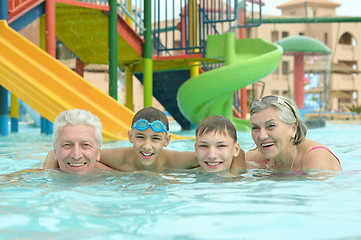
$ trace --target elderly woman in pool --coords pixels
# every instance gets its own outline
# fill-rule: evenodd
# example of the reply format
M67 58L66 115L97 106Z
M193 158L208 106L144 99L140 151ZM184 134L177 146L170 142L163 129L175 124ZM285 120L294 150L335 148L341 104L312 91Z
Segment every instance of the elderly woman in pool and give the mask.
M290 170L314 169L318 169L336 171L342 170L339 160L325 145L306 138L307 130L306 126L299 113L297 108L293 102L286 98L281 96L270 95L253 101L250 110L250 120L252 132L252 137L256 145L255 149L251 150L246 153L246 159L247 169L258 168Z

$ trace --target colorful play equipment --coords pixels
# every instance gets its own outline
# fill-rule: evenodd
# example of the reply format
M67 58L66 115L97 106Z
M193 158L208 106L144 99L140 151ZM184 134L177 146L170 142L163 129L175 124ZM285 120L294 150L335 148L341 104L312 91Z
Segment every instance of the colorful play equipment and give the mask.
M243 12L243 20L239 22L238 9L245 9L245 4L258 5L261 13L261 5L256 1L223 0L221 5L219 0L165 1L166 5L158 0L100 0L96 1L52 0L31 0L15 1L1 1L0 26L0 84L40 113L43 117L52 122L60 112L70 108L81 108L89 110L98 115L103 123L103 133L105 141L125 139L134 115L132 99L132 74L136 75L144 83L144 106L150 106L153 94L181 125L183 129L189 128L189 123L198 124L201 119L212 114L220 114L229 117L235 124L238 130L249 130L248 121L232 117L232 97L234 92L260 80L276 68L282 55L282 49L276 45L259 39L250 39L236 40L233 33L223 34L223 31L232 31L242 27L255 27L259 25ZM83 65L92 63L97 64L109 64L109 96L90 84L80 76L55 59L55 34L77 57L77 72L81 74ZM31 43L16 32L24 27L36 18L40 18L43 36L40 40L44 42L46 31L45 51ZM116 101L116 76L118 66L125 67L127 102L125 106ZM168 16L171 20L160 26L162 11L167 16L170 5L172 9L178 6L181 10L180 22L174 22L176 15ZM7 108L1 109L0 114L3 129L7 128ZM180 34L181 38L179 43L170 37ZM5 102L6 93L1 96L3 107ZM207 64L221 64L219 68Z
M47 119L53 122L58 114L67 109L76 108L91 109L94 114L101 117L103 125L103 135L105 140L113 140L126 135L134 113L84 79L54 58L24 38L7 25L6 21L2 20L0 23L0 48L2 49L0 55L1 62L0 66L1 78L1 83L4 87L24 101Z
M304 108L304 74L305 76L304 67L304 56L329 55L331 54L331 50L327 46L321 42L315 39L305 36L292 36L281 39L276 43L281 46L283 50L285 55L290 55L294 56L294 96L295 102L301 113Z

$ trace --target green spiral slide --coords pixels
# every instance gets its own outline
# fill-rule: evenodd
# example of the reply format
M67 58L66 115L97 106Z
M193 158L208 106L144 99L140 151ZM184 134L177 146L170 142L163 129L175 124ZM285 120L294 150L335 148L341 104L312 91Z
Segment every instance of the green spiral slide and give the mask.
M223 115L230 119L236 127L237 131L248 131L250 128L248 120L236 118L233 117L232 107L233 101L233 93L239 89L243 88L260 80L275 70L280 62L283 51L280 46L270 43L262 39L234 39L234 33L228 33L221 35L214 35L208 36L206 58L215 58L224 61L225 66L220 68L203 73L186 81L178 90L177 97L179 108L186 118L195 124L199 124L205 117L212 115Z

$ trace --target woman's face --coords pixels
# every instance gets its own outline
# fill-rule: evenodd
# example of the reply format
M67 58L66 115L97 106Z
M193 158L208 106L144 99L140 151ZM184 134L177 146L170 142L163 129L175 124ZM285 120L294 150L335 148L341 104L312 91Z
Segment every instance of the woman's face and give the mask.
M291 126L285 123L280 119L278 110L271 107L253 114L250 119L252 132L252 137L259 151L268 159L274 159L281 158L289 152L292 147L293 150L293 139L295 136L297 128L296 128L295 124Z

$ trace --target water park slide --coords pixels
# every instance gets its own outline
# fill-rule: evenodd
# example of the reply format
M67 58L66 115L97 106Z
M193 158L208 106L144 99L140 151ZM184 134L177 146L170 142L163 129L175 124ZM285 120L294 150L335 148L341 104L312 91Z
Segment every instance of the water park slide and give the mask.
M0 84L29 105L44 117L53 122L60 112L68 109L79 108L88 110L99 117L103 124L103 136L105 141L126 139L134 113L100 90L54 58L23 37L7 25L6 21L0 20Z
M248 120L234 118L232 109L233 99L233 93L239 89L243 88L260 80L275 70L280 62L283 51L279 46L265 41L261 39L234 39L234 33L227 33L222 35L216 35L208 36L207 45L206 57L222 59L225 61L225 66L220 68L203 73L186 81L179 89L177 95L177 99L180 110L189 120L195 124L199 124L205 117L216 114L228 117L234 124L239 131L248 131L250 128Z

